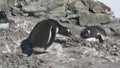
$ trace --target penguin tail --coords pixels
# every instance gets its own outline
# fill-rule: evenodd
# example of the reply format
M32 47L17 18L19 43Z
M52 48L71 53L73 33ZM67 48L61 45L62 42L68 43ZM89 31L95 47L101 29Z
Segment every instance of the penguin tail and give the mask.
M20 46L23 54L24 56L28 56L32 55L33 51L32 47L28 41L27 40L26 38L25 40L23 40Z
M97 39L98 38L100 43L103 43L106 39L106 37L102 35L97 35Z

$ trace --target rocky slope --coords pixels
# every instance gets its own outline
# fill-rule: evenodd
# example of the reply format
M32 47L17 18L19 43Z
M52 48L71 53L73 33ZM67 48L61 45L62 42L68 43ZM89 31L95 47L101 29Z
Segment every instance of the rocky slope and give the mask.
M7 12L8 18L14 21L13 23L10 23L10 28L7 30L0 29L0 68L119 68L120 66L120 26L120 19L118 19L114 16L112 15L113 13L109 7L100 2L92 0L1 0L0 3L0 10L3 10ZM46 54L48 53L43 54L33 55L29 57L26 57L22 56L21 49L19 48L21 41L27 37L32 29L36 23L47 18L57 19L60 23L67 27L69 27L76 38L75 40L69 40L67 37L59 35L57 36L55 41L52 45L59 45L62 47L60 51L58 51L58 53L54 55ZM91 26L89 25L97 25L103 27L106 31L108 35L108 40L103 43L91 42L84 41L79 35L82 29L83 29L87 26Z

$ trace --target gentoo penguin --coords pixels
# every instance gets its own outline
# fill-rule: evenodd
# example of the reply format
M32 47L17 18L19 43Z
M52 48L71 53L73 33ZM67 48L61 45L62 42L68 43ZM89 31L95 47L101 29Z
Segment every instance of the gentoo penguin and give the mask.
M107 38L107 35L104 29L103 29L99 26L89 26L87 27L81 31L80 36L88 41L91 41L103 43Z
M60 24L55 20L51 19L46 19L48 20L44 20L42 21L37 23L31 32L28 38L22 41L21 46L20 46L22 50L22 51L26 56L30 56L33 52L37 51L38 52L43 52L40 50L42 47L44 53L47 49L48 48L49 48L51 44L52 44L55 39L56 33L57 33L67 36L71 36L72 38L72 35L70 31L67 27L65 27Z
M5 15L5 11L0 11L0 29L8 29L9 27L9 21L6 14Z

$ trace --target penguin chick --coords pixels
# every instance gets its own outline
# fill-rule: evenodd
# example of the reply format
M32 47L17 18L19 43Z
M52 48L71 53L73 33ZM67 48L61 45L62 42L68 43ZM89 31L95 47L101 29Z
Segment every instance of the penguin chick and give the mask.
M34 52L46 52L46 51L54 41L57 33L61 34L65 36L71 36L72 35L70 31L67 27L65 27L60 24L55 20L51 19L46 19L48 20L44 20L42 21L37 23L31 32L29 36L26 40L23 40L20 47L21 47L23 53L27 55L25 56L29 56Z
M5 11L0 11L0 29L8 29L9 27L9 21L6 14L5 15Z
M106 34L105 30L98 26L89 26L87 27L81 31L80 36L88 41L91 41L103 43L107 38L106 36L108 35Z

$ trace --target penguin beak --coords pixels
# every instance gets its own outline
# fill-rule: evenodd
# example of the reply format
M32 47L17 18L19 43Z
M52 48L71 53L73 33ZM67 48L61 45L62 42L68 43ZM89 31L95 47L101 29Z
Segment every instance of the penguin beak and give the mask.
M73 40L75 39L74 35L70 34L69 35L70 39Z

